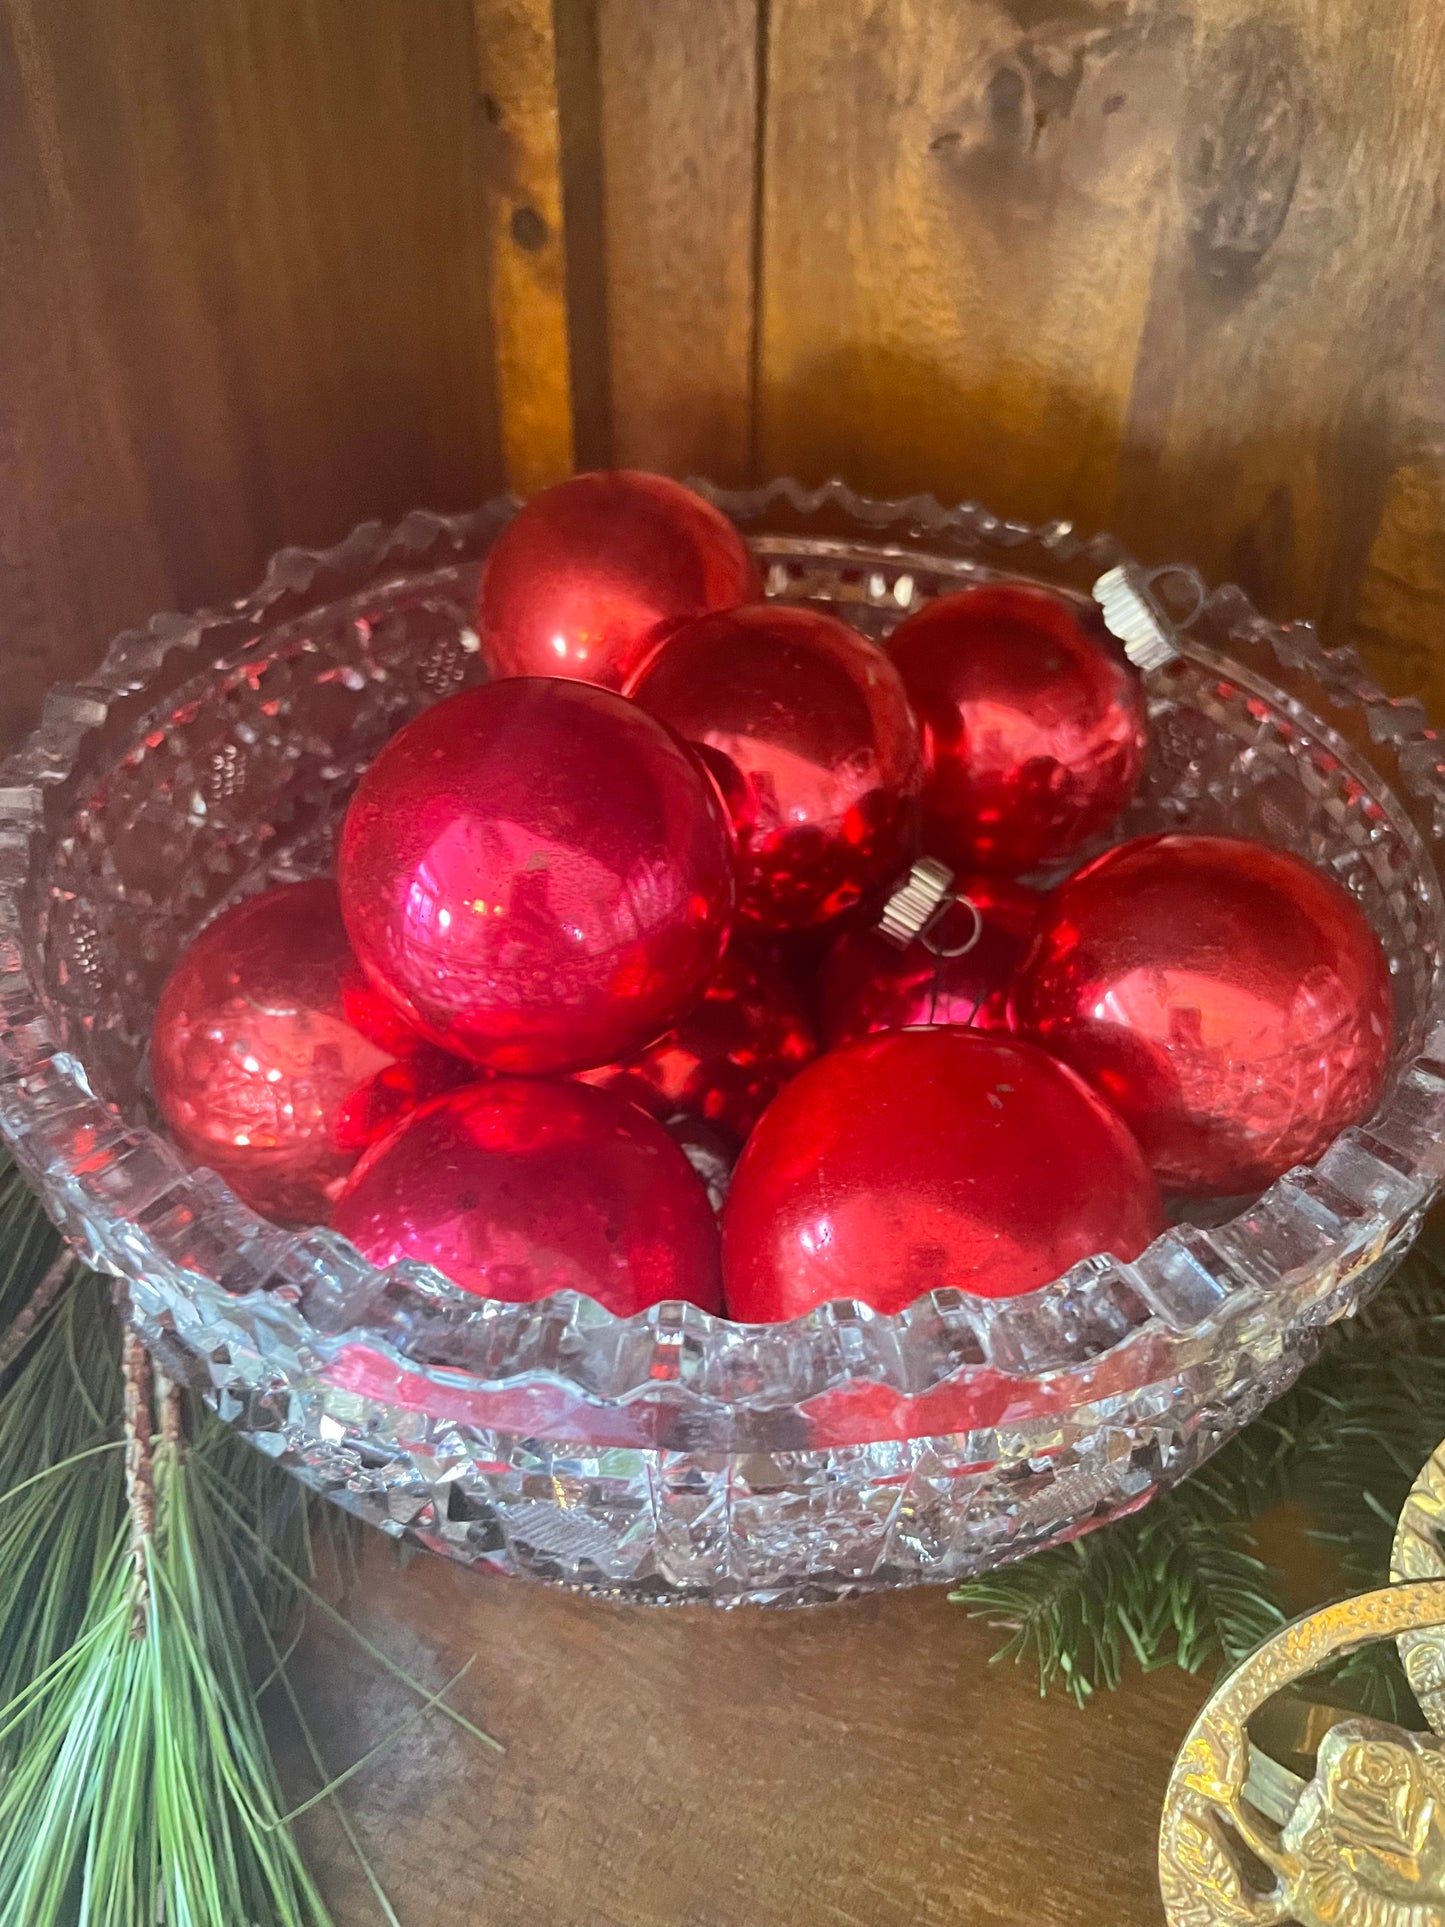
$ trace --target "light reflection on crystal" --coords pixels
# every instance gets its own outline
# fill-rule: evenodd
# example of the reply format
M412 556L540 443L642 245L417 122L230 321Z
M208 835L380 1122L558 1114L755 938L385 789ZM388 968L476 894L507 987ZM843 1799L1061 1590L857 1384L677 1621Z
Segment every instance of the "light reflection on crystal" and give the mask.
M1415 705L1386 703L1346 654L1326 659L1306 627L1273 628L1233 589L1211 595L1182 661L1151 686L1151 762L1118 836L1171 826L1263 836L1323 867L1360 898L1390 952L1400 1004L1400 1075L1378 1114L1231 1219L1177 1227L1129 1266L1094 1260L1032 1297L982 1303L944 1292L893 1318L835 1305L789 1327L737 1328L668 1306L621 1324L584 1300L488 1306L407 1267L379 1275L327 1231L292 1236L261 1221L152 1134L141 1065L154 997L183 941L222 906L268 883L325 872L348 789L388 735L415 710L483 676L470 614L477 562L507 512L497 504L468 519L412 515L394 535L363 529L325 559L287 550L256 598L207 620L166 619L121 639L86 691L51 701L43 728L0 775L0 1130L75 1243L130 1282L142 1326L262 1448L359 1516L463 1560L634 1599L804 1602L865 1588L953 1580L1139 1506L1159 1484L1182 1476L1286 1387L1312 1354L1320 1326L1351 1311L1400 1258L1445 1170L1445 919L1426 847L1445 834L1445 760ZM800 536L760 543L769 593L831 609L880 640L908 609L994 567L1085 589L1119 552L1054 524L1043 543L976 510L861 502L834 486L810 495L790 484L722 500L746 524L847 515L860 535L850 555ZM1354 750L1274 692L1279 684L1349 733ZM888 553L904 533L922 553Z

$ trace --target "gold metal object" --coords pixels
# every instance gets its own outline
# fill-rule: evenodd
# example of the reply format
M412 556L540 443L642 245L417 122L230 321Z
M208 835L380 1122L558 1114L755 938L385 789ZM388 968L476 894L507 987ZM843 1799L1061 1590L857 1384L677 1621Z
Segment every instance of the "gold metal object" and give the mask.
M1369 1719L1343 1719L1320 1742L1314 1773L1283 1818L1293 1776L1285 1774L1273 1787L1279 1803L1273 1815L1251 1797L1249 1721L1276 1693L1373 1640L1445 1626L1445 1577L1395 1585L1329 1606L1280 1630L1223 1681L1196 1720L1175 1763L1164 1805L1158 1875L1170 1927L1445 1927L1445 1744L1431 1735L1415 1735Z
M1445 1442L1441 1444L1421 1470L1401 1512L1391 1556L1391 1579L1396 1582L1445 1579L1445 1554L1441 1536L1445 1523ZM1397 1643L1409 1684L1432 1730L1445 1735L1445 1628L1431 1628L1402 1634Z

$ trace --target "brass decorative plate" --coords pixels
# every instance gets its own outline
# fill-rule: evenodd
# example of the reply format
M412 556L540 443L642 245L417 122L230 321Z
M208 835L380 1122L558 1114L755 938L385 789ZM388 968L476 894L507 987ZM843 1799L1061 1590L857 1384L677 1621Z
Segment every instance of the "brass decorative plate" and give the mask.
M1320 1742L1314 1774L1284 1817L1258 1801L1247 1724L1274 1695L1373 1640L1445 1631L1445 1577L1434 1576L1359 1595L1300 1619L1275 1634L1219 1685L1194 1723L1174 1766L1165 1802L1159 1845L1159 1884L1171 1927L1445 1927L1445 1742L1367 1719L1343 1719Z
M1440 1444L1420 1472L1402 1509L1392 1549L1390 1577L1395 1582L1445 1579L1445 1544L1441 1537L1445 1522L1445 1440ZM1428 1723L1437 1734L1445 1734L1445 1628L1437 1627L1401 1633L1397 1646L1410 1685Z

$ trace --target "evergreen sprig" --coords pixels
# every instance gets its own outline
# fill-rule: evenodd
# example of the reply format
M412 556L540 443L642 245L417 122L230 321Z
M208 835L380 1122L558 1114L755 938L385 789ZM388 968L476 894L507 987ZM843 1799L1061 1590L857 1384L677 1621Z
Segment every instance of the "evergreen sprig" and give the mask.
M298 1848L262 1720L260 1694L282 1692L311 1759L319 1788L302 1807L329 1800L367 1875L381 1920L397 1924L336 1791L364 1761L339 1774L324 1760L288 1678L286 1659L307 1609L342 1618L313 1586L312 1505L302 1487L174 1387L155 1385L139 1347L127 1347L108 1281L65 1262L56 1237L16 1173L0 1168L0 1927L328 1927L329 1916ZM488 1746L494 1743L355 1633L366 1653L414 1688L420 1712L436 1707Z
M1129 1520L960 1585L950 1597L1006 1635L995 1656L1033 1665L1043 1692L1062 1686L1082 1704L1097 1688L1116 1686L1131 1661L1146 1671L1173 1663L1190 1672L1239 1659L1287 1617L1278 1577L1265 1562L1256 1527L1271 1508L1288 1499L1304 1508L1312 1535L1335 1555L1342 1592L1381 1584L1398 1514L1419 1469L1445 1436L1445 1238L1437 1231L1423 1239L1370 1307L1328 1332L1320 1358L1282 1400L1217 1454L1203 1471ZM1391 1647L1359 1653L1336 1674L1332 1691L1363 1711L1410 1719L1418 1716Z

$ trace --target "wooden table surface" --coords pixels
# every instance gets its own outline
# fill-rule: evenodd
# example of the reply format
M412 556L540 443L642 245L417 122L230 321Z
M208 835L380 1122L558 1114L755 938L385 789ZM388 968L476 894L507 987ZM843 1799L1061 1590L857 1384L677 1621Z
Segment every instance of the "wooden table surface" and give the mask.
M433 1687L477 1655L453 1702L507 1747L499 1760L433 1712L409 1723L387 1753L346 1788L349 1808L404 1927L1160 1927L1152 1857L1165 1776L1204 1688L1171 1670L1098 1697L1085 1712L1059 1697L1041 1701L1027 1669L988 1665L996 1637L932 1589L795 1612L621 1609L415 1557L403 1568L387 1545L369 1534L347 1607L364 1634ZM297 1678L333 1771L351 1763L401 1721L416 1701L341 1633L313 1626L297 1659ZM302 1824L339 1927L370 1927L382 1917L334 1821L320 1808Z

